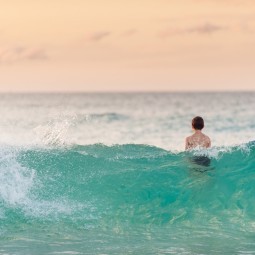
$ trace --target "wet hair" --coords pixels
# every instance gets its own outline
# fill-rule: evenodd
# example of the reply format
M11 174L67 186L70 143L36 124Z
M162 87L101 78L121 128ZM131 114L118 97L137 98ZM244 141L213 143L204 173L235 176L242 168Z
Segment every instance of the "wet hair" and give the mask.
M192 119L192 127L196 130L202 130L204 127L204 121L202 117L198 116L196 116L196 117Z

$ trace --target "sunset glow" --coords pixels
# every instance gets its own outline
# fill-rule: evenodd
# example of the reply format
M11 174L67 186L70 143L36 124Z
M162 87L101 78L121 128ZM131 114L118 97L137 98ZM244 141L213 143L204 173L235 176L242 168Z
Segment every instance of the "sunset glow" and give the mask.
M169 91L254 90L255 43L255 3L250 0L150 0L52 0L37 1L27 0L12 0L6 1L0 0L0 91L14 92L20 91Z

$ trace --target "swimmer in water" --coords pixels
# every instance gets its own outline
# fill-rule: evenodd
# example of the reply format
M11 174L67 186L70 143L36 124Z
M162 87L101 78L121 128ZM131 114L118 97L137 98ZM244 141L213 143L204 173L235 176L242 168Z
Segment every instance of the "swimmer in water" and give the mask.
M185 149L186 150L188 150L197 147L207 148L211 147L211 142L209 137L202 133L202 129L204 128L204 121L202 117L198 116L192 119L192 129L194 130L194 134L186 138Z

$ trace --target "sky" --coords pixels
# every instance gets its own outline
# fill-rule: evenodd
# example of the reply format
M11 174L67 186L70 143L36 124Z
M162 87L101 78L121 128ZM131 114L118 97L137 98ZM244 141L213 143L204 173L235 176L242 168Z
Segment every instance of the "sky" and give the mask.
M255 0L249 0L7 0L0 0L0 92L57 92L82 91L86 92L137 91L220 91L255 90Z

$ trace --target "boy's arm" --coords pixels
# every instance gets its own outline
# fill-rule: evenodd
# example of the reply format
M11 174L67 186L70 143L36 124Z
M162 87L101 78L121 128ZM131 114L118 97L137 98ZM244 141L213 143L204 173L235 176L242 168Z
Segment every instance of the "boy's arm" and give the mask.
M189 145L188 136L185 140L185 150L188 150L189 149Z
M207 148L210 148L211 146L211 141L209 137L207 137L208 139L207 144Z

